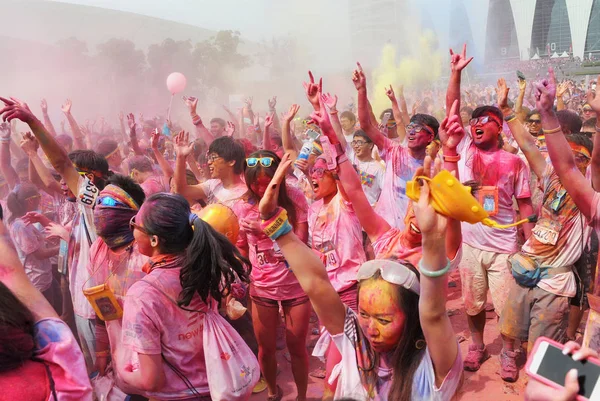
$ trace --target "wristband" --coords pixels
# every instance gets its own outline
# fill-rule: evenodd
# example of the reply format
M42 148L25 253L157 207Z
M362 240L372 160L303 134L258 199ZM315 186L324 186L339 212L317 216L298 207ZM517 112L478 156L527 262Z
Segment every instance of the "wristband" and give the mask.
M555 128L550 130L542 129L543 133L547 135L554 134L562 131L562 128L559 124L559 126Z
M444 162L448 162L455 163L459 161L461 159L461 155L459 154L455 155L443 155L443 158Z
M514 114L512 114L508 116L504 117L504 119L506 122L510 122L516 119L517 118L516 114L512 113Z
M96 351L95 353L96 357L106 357L110 356L110 350L104 350L102 351Z
M202 123L201 117L200 117L197 115L195 115L192 119L193 125L201 125Z
M428 270L423 267L422 259L421 258L418 265L420 274L426 276L426 277L435 278L440 277L444 275L449 271L451 264L449 259L447 259L447 263L445 267L441 270L433 271Z
M9 143L11 142L11 138L9 137L7 138L0 138L0 142L3 143Z
M274 241L283 235L287 234L292 231L292 227L288 219L287 212L284 208L279 207L276 214L272 218L268 220L263 220L261 223L261 227L264 233L273 241Z

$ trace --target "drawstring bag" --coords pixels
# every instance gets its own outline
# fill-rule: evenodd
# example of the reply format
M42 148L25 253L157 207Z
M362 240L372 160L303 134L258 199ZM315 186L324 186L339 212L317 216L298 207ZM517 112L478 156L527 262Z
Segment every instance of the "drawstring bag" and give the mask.
M241 401L248 400L252 394L252 390L260 378L260 369L257 359L249 347L231 325L213 309L209 308L205 315L203 334L203 343L209 388L212 401Z

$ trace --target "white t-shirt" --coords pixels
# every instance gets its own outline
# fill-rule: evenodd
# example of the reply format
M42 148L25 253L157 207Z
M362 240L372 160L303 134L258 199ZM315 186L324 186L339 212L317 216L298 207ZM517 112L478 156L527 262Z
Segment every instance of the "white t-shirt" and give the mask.
M212 179L200 184L200 186L206 195L208 204L219 203L232 208L235 204L248 190L246 184L242 183L231 188L225 188L220 179Z
M376 204L382 191L385 172L385 167L379 162L373 159L365 162L361 161L353 155L352 162L359 176L363 190L369 202L372 206Z
M342 356L342 361L333 368L331 380L338 380L335 396L335 400L344 397L361 400L387 401L392 382L393 370L379 367L378 372L378 378L374 395L370 398L361 381L359 366L365 362L369 361L373 353L365 336L362 334L357 315L348 307L343 332L332 337ZM461 354L459 348L453 365L439 388L435 384L435 373L432 361L427 347L421 361L414 374L411 401L450 401L455 394L462 377L463 365ZM363 338L359 344L359 336Z

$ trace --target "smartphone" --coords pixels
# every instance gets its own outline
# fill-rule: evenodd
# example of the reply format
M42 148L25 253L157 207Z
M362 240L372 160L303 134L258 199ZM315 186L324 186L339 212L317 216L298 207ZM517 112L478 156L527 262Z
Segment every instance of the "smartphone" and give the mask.
M387 124L391 117L391 113L389 112L385 112L382 118L381 124L385 127L387 126Z
M522 71L517 70L516 73L518 79L521 80L526 80L526 78Z
M581 401L590 400L600 400L600 360L593 358L589 358L583 361L574 361L571 355L563 355L562 350L565 346L545 337L540 337L536 342L526 366L526 370L529 375L534 377L538 380L552 387L559 388L563 387L566 374L572 369L577 369L580 389L577 399Z

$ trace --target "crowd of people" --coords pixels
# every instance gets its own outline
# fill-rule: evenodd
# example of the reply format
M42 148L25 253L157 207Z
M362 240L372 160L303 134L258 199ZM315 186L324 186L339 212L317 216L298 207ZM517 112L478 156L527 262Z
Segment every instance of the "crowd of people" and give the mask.
M600 205L600 150L597 118L600 108L594 85L571 81L557 82L552 69L538 83L520 79L515 97L502 78L495 88L461 85L462 72L471 60L464 49L451 55L447 90L387 88L390 107L377 116L369 103L367 79L359 63L351 79L357 94L356 110L337 110L337 95L324 92L322 80L304 82L305 94L313 109L302 118L297 103L279 115L276 96L269 100L265 118L261 120L250 97L238 115L208 120L199 115L197 97L183 97L195 131L183 132L177 122L119 114L118 127L78 125L69 100L61 107L67 121L57 133L43 99L41 120L23 100L1 96L0 188L0 276L0 400L247 400L252 393L265 391L267 401L280 401L284 394L277 381L276 345L284 336L299 401L307 400L308 374L323 377L323 400L452 400L461 392L463 370L476 371L490 358L484 339L488 290L501 333L500 378L509 383L519 379L518 355L530 353L536 340L543 336L564 344L577 360L598 354L573 342L595 284ZM472 224L434 207L432 179L445 170L468 187L493 224ZM468 352L462 355L446 308L449 272L459 271L462 299L470 332ZM574 400L580 387L571 373L559 391L530 377L525 397L530 400ZM323 372L309 372L307 341L314 313L322 330L313 354L325 359ZM29 132L15 132L17 119L29 127ZM419 197L408 197L417 184Z

